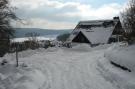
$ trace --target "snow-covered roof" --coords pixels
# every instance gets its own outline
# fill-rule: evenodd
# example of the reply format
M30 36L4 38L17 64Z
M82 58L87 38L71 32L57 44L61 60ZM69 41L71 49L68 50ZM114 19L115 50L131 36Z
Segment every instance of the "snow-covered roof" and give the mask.
M101 27L97 27L95 28L95 27L91 29L93 30L88 31L90 30L86 30L82 29L81 31L87 38L92 44L96 44L107 43L108 41L108 39L111 35L113 31L113 27L106 27L108 28Z
M69 38L70 42L71 41L77 36L80 31L84 34L89 41L93 44L107 43L109 38L111 35L115 27L119 20L114 20L115 19L111 20L100 20L84 21L80 21L76 27L71 34Z
M92 20L90 21L81 21L80 20L79 25L95 25L102 24L104 22L109 22L113 20Z

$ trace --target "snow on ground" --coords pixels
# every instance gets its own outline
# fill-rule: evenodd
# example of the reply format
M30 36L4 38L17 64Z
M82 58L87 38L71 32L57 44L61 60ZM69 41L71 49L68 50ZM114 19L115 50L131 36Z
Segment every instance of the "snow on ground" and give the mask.
M11 42L21 42L28 41L28 40L33 38L29 37L24 37L22 38L15 38L11 39ZM40 37L36 37L36 40L40 41L45 40L55 40L55 38L48 38L50 37L46 38L48 37L38 36Z
M107 58L108 59L122 65L123 66L124 66L132 70L133 71L135 71L135 45L128 46L124 46L123 48L123 46L119 47L118 45L115 45L111 47L105 52L105 54Z
M120 44L116 44L114 45L105 51L105 56L103 59L102 57L99 63L98 62L99 69L103 75L107 80L112 82L119 87L121 88L119 89L135 89L135 54L134 56L135 52L135 45L128 46L126 45L124 46ZM110 61L112 61L131 70L131 72L126 71L122 70L119 68L114 67L114 65L110 65Z
M109 46L112 48L112 45L106 45L99 46L95 48L92 48L85 44L82 44L69 49L65 48L53 48L33 50L29 50L19 53L19 61L20 65L17 69L13 64L15 61L15 54L8 54L4 57L0 59L5 59L12 60L7 65L1 66L0 67L0 89L134 89L135 84L134 83L134 79L132 74L132 81L126 82L127 81L119 82L123 80L124 80L123 76L128 76L125 78L131 78L130 74L122 70L111 65L108 60L104 57L104 53ZM22 65L26 64L28 67ZM120 76L123 75L122 77ZM123 85L126 84L125 86Z
M38 70L27 68L22 68L24 69L20 68L15 68L15 66L8 64L9 65L1 66L0 68L1 72L0 70L0 89L38 89L44 84L45 78L44 74L40 71Z

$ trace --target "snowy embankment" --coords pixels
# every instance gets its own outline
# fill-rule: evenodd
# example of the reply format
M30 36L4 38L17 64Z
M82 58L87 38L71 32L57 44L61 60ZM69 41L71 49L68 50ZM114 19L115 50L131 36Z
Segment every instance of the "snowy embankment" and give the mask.
M135 45L131 45L131 46L124 45L120 43L119 44L115 44L106 50L105 49L105 53L104 56L106 56L100 59L98 64L99 68L98 68L101 73L104 77L105 79L111 82L117 86L121 89L135 89ZM126 69L123 69L123 67L128 69L129 70L131 71L124 70ZM114 62L116 64L113 64ZM111 63L112 61L113 63Z
M45 78L44 74L40 71L35 69L26 68L22 68L20 67L16 68L16 67L10 64L6 64L8 65L2 66L0 68L0 89L39 89L44 84Z
M134 89L135 83L134 75L130 75L133 73L131 72L124 71L110 64L109 60L108 59L110 58L109 53L118 50L122 51L121 47L116 48L116 46L108 45L103 45L93 48L85 44L81 44L69 49L65 48L50 48L46 49L30 50L24 51L19 53L19 63L20 65L17 69L15 66L15 54L10 54L4 55L6 56L0 59L6 59L9 61L6 65L2 66L0 66L0 89ZM122 50L126 49L124 46ZM126 79L128 79L131 81L126 81ZM104 51L105 52L105 56L107 57L104 57ZM105 50L109 47L111 47L107 50Z
M11 54L7 54L2 58L0 58L0 60L1 64L3 59L7 61L7 62L9 62L4 65L0 65L0 89L39 89L43 86L45 81L46 81L46 77L43 73L43 72L37 69L31 67L27 65L27 61L23 62L25 61L19 61L19 67L16 67L15 60L15 55L16 57L15 53ZM35 50L28 50L20 52L19 53L19 59L28 58L31 56L35 54L41 53L42 52L46 50L43 49L39 49ZM26 59L28 60L30 59Z
M113 45L115 46L110 47L105 53L106 58L109 59L109 60L119 64L122 66L124 66L131 70L131 71L135 71L135 45L128 46L124 46L120 45L122 46L117 45Z

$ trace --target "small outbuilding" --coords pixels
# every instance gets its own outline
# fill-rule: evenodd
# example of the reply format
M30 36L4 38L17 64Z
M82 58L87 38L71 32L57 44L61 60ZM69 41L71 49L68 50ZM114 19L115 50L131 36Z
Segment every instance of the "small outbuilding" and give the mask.
M119 17L115 17L111 20L98 20L84 21L80 21L73 31L71 33L68 40L69 41L77 43L88 43L92 46L95 46L101 44L105 44L115 42L122 41L123 39L123 35L125 32L123 28L122 27Z

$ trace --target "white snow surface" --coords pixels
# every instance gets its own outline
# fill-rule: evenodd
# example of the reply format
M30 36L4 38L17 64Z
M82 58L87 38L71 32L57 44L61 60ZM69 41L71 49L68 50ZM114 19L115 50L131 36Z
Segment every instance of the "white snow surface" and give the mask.
M11 42L23 42L28 40L32 38L30 37L25 37L21 38L15 38L11 39ZM54 40L56 38L48 38L50 37L46 38L48 37L38 36L40 37L36 37L36 40L40 41L45 40Z
M135 89L135 76L129 73L122 70L111 65L108 60L104 57L104 53L108 47L111 47L107 50L114 50L116 46L111 46L115 44L107 45L103 45L93 48L92 49L89 45L83 44L82 45L78 45L74 47L69 49L65 48L57 48L55 47L46 49L30 50L25 51L19 53L19 68L15 67L15 54L8 54L1 58L0 59L6 59L9 61L6 65L2 66L0 66L0 89ZM118 48L120 48L119 45Z
M115 45L111 47L107 50L106 49L105 55L108 60L109 58L109 60L121 65L122 66L124 66L130 69L135 72L135 45L127 46L126 45L124 46L119 44L119 45ZM120 45L121 47L118 46Z
M95 27L91 28L93 30L91 31L90 32L84 29L81 30L82 32L88 39L92 44L98 44L107 43L108 41L108 39L111 35L113 31L114 27L105 27L107 28L103 27ZM92 31L93 31L93 32L92 33Z

